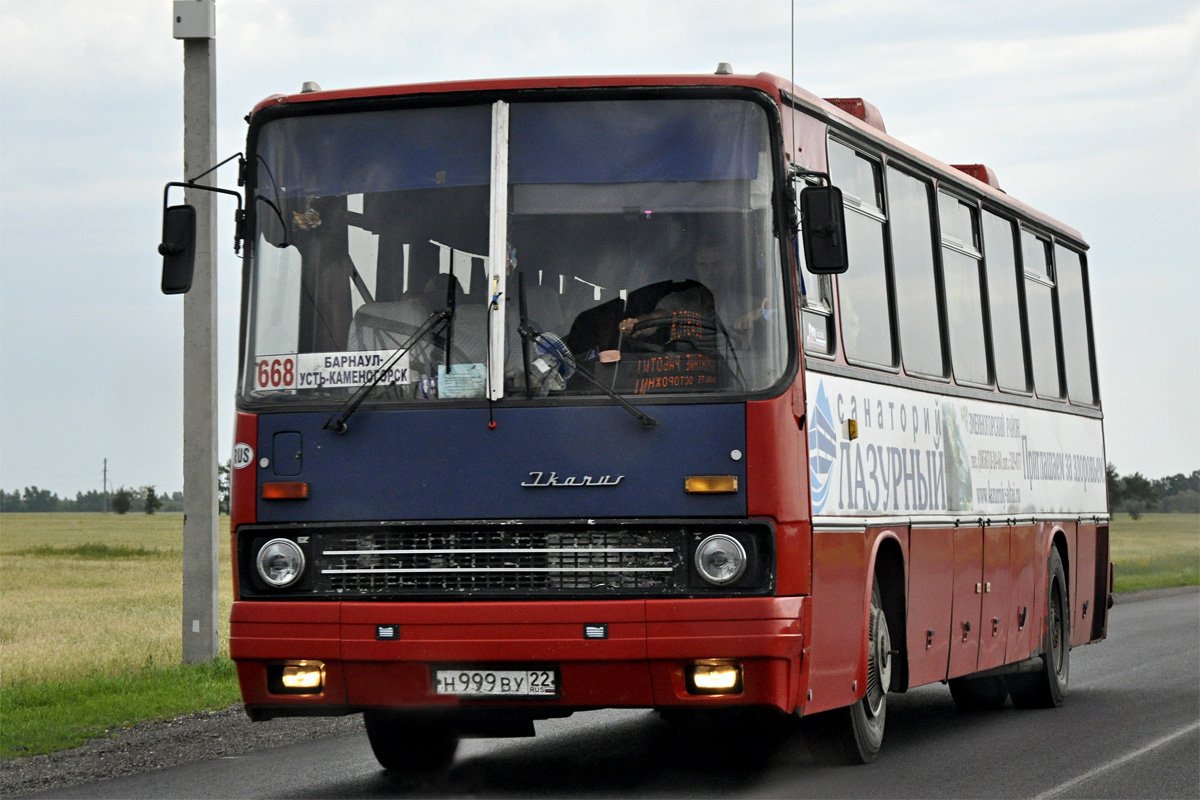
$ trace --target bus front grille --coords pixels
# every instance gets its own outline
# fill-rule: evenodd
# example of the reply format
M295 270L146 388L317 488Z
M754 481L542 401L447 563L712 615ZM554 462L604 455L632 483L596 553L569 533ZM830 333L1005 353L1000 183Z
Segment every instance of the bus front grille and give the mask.
M318 586L331 593L357 595L432 594L497 594L663 592L686 584L682 531L645 534L628 531L515 530L406 530L359 532L322 538L314 578Z
M582 519L578 520L406 521L303 523L240 526L237 532L240 599L376 601L401 600L474 600L694 596L769 594L773 589L773 526L766 520L677 519ZM694 549L704 538L719 533L734 537L743 545L751 562L745 576L734 584L719 587L701 581L691 564ZM287 587L268 587L259 574L256 558L266 544L280 537L292 541L303 551L305 563L302 576Z

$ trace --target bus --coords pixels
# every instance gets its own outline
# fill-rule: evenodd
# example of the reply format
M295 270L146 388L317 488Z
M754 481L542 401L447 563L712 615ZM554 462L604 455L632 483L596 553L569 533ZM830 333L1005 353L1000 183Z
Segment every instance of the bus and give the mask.
M808 718L805 736L839 761L869 763L881 749L889 694L942 681L960 708L1057 707L1067 691L1071 648L1105 639L1112 587L1103 436L1085 243L1080 233L1007 195L985 165L948 166L889 136L878 109L859 98L822 99L772 74L737 75L724 67L710 75L509 79L304 92L267 98L252 111L240 179L245 196L240 352L231 506L234 596L229 645L250 719L360 713L381 766L404 775L447 767L462 737L533 736L534 722L600 708L656 709L672 721L733 711ZM187 291L195 246L190 207L165 209L163 291Z

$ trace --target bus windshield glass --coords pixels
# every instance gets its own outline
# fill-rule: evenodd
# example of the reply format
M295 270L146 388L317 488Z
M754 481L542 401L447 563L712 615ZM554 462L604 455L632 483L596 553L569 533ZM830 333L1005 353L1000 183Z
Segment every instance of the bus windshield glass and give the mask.
M789 359L782 268L772 209L774 170L766 111L754 102L731 99L625 99L511 103L502 117L494 104L287 116L264 123L255 138L252 176L255 223L243 399L255 405L339 403L389 365L367 403L402 404L484 397L491 365L503 364L504 397L567 397L600 393L596 381L621 395L735 395L766 390L784 378ZM494 226L504 226L503 270L493 269ZM448 307L454 315L422 332L431 315ZM419 334L408 353L388 365L390 355ZM504 323L496 321L498 292L504 293ZM504 186L505 203L494 203L493 185Z

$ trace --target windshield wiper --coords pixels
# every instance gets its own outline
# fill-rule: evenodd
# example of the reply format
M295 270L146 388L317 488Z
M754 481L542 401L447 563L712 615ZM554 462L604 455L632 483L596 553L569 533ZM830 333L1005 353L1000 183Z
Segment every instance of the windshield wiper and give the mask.
M553 342L528 321L524 286L523 273L518 273L518 285L520 317L518 331L523 341L523 356L527 393L531 384L531 375L529 359L529 348L539 340L545 343L551 353L560 358L564 355L570 356L569 351L564 352L565 348L560 346L561 342ZM580 368L576 367L575 374L583 378L641 422L642 426L647 429L654 427L658 424L657 420L638 409L584 369Z
M451 274L450 278L449 301L447 307L432 313L419 328L378 367L372 377L366 382L322 425L322 429L332 430L337 433L344 433L348 430L346 422L354 414L370 392L380 383L385 375L389 374L392 368L417 342L436 328L439 323L443 323L441 330L447 330L447 352L449 352L449 327L452 323L455 311L454 292L455 277Z

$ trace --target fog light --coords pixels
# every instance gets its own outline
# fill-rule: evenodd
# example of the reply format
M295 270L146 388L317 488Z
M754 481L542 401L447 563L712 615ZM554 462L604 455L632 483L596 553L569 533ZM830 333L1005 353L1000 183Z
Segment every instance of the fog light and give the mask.
M690 664L686 671L687 677L687 688L690 694L739 694L742 690L742 673L740 664L728 662Z
M322 662L316 661L303 661L283 665L280 682L286 690L295 691L309 690L315 692L319 691L323 688L324 666Z

